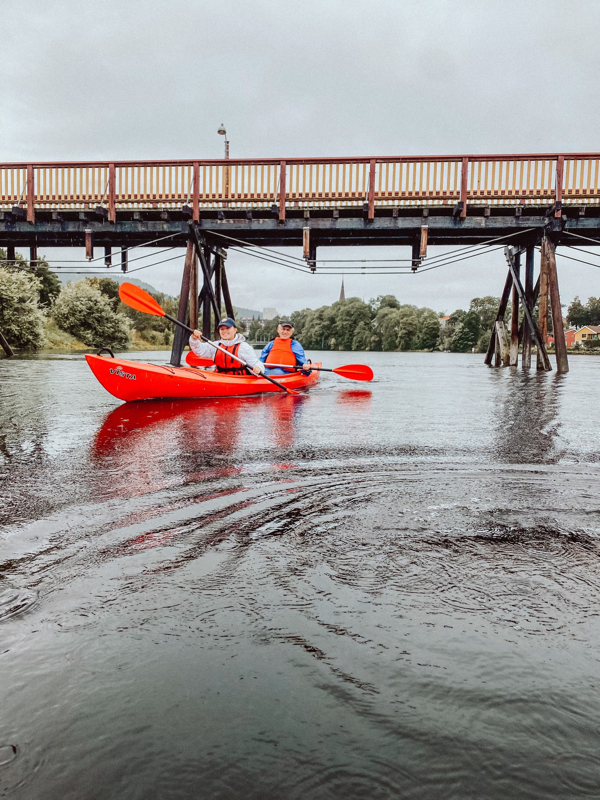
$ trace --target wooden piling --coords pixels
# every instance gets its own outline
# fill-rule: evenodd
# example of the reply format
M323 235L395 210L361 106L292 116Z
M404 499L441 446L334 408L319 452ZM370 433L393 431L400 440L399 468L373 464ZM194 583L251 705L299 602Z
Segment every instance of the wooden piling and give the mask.
M550 239L546 237L546 252L548 283L551 305L554 338L557 367L557 372L560 374L568 373L569 369L560 298L555 255L555 243Z
M526 254L525 275L525 290L526 302L531 313L534 305L533 296L534 258L535 249L533 244L527 246ZM522 347L522 367L526 369L531 368L531 330L528 324L523 324Z
M192 260L194 252L194 245L193 241L188 240L180 293L177 319L181 322L187 323L188 305L189 301ZM172 366L181 366L181 358L188 336L187 332L178 325L175 329L170 362Z
M228 285L228 281L225 269L226 249L222 251L221 276L221 280L223 296L223 300L227 315L233 318L235 313L231 299Z
M222 290L221 283L222 261L222 257L220 251L215 255L214 264L214 275L215 295L217 306L219 310L219 314L216 320L217 325L221 316L222 304Z
M519 336L519 296L516 284L513 281L511 315L511 334L510 339L509 366L518 366ZM518 277L520 273L520 255L518 252L514 257L515 271Z
M503 366L508 366L510 363L510 350L507 339L505 325L503 320L497 320L495 324L497 339L497 354L500 356Z
M533 340L535 341L542 364L542 368L547 371L551 370L551 365L546 350L545 344L540 334L539 329L534 320L531 312L526 303L525 292L515 268L515 251L509 247L505 247L505 256L524 311L525 318L530 328Z
M495 324L489 346L484 361L486 365L490 366L495 355L494 366L499 367L501 362L501 349L498 343L498 339L496 326ZM513 284L513 280L511 272L509 270L499 305L499 308L495 322L499 321L503 321L506 310L511 289Z
M209 269L211 252L206 246L199 254L199 259L202 266L204 278L204 299L202 309L202 332L204 336L211 337L211 306L215 306L215 325L218 324L218 312L216 306L213 289L210 279L215 268Z
M199 300L198 279L198 261L195 249L192 244L192 263L190 275L190 299L189 324L193 329L197 329L198 325L198 315L199 311L198 304ZM188 247L190 246L188 242Z
M547 340L548 300L548 271L546 249L546 238L544 237L541 248L540 275L539 310L538 317L538 327L542 341L546 346ZM536 364L538 370L544 370L543 359L538 348Z

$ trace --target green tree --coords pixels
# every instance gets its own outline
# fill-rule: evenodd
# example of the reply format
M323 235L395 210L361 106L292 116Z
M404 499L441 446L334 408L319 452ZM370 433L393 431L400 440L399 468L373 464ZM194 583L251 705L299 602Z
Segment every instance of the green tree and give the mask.
M74 336L89 347L97 347L108 346L124 350L129 343L129 325L124 315L114 310L113 305L108 296L86 279L76 283L69 283L62 291L54 306L53 317L59 327Z
M345 300L335 302L331 307L331 311L334 316L333 331L333 335L335 339L335 348L339 350L351 350L353 347L354 337L358 326L362 323L370 326L371 320L371 313L369 305L358 298L354 297Z
M334 331L335 317L331 306L323 306L308 313L303 329L302 337L297 337L305 349L330 350L335 348L335 340Z
M396 309L400 308L400 304L394 295L379 295L375 300L371 300L372 315L375 316L380 309L385 308L391 308Z
M470 303L469 312L473 312L478 315L480 322L481 331L492 330L494 326L500 302L500 298L492 296L486 296L479 298L473 298Z
M384 306L378 310L374 323L374 336L377 346L384 351L392 351L397 349L398 336L400 321L400 312L398 308Z
M596 325L600 325L600 298L590 297L588 298L587 309L588 309L590 322L586 324Z
M410 305L403 305L398 309L397 326L396 349L403 351L415 349L417 344L418 328L418 322L417 307Z
M468 311L462 318L455 328L450 344L450 349L454 352L465 352L471 350L477 344L481 331L481 324L480 319L477 313L473 311Z
M56 274L49 269L48 265L42 262L38 264L33 273L38 280L39 284L39 303L43 308L50 309L58 297L62 287L61 283Z
M415 343L416 349L425 350L433 350L437 344L441 328L438 316L431 308L424 307L417 310L417 329Z
M305 309L293 312L290 318L295 330L295 337L300 340L303 332L306 321L311 311L310 309Z
M440 330L438 341L438 349L442 351L448 351L452 350L452 341L456 334L458 327L462 325L463 320L467 313L467 312L461 309L458 309L450 315L444 326Z
M253 341L260 340L264 339L263 332L263 326L261 320L253 318L250 324L249 329L248 338Z
M581 303L580 299L577 295L568 308L567 313L567 320L570 325L580 328L591 323L591 317L589 309Z
M357 325L352 342L352 351L367 351L371 349L372 343L371 323L369 322L362 321Z
M110 278L103 278L94 277L85 279L89 284L97 289L110 300L113 310L117 311L120 305L119 290L119 282L116 281ZM150 315L145 315L143 316L147 317Z
M39 304L40 283L38 279L24 270L0 267L0 329L10 345L19 348L35 350L40 349L44 342L44 316Z

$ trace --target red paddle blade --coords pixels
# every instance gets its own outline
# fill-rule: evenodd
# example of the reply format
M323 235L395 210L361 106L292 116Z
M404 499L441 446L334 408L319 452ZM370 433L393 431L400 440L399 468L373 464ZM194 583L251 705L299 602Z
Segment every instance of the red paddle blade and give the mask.
M159 316L164 316L165 312L152 296L138 286L128 282L122 282L119 288L119 296L122 302L132 308L141 312Z
M333 372L345 378L358 381L371 381L374 377L372 369L369 366L357 364L352 364L332 369Z
M210 367L214 366L214 360L207 358L202 358L196 355L193 351L189 351L186 356L186 361L189 366L198 367Z

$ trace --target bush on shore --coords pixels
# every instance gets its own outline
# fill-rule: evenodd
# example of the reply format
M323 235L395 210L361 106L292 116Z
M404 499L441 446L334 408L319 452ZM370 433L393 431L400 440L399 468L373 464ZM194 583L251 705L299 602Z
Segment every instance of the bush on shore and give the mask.
M39 305L40 282L34 275L23 270L0 267L0 329L10 345L18 349L38 350L44 345L44 315Z
M114 305L110 298L88 280L68 284L62 290L53 308L52 316L59 327L89 347L98 347L107 346L123 350L129 345L130 331L128 321L121 313L114 310Z

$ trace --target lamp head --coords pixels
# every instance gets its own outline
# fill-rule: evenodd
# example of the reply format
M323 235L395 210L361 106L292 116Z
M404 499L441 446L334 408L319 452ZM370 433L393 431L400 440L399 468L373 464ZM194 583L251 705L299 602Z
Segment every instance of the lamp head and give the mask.
M217 132L219 135L223 135L226 136L226 130L223 123L222 122Z

